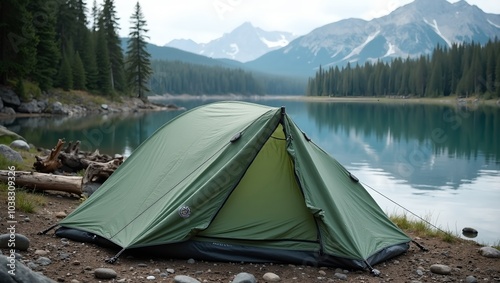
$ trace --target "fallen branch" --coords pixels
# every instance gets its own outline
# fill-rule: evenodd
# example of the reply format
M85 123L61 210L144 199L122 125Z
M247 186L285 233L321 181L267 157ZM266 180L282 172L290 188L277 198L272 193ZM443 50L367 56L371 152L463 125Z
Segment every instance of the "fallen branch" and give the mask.
M61 191L75 194L79 195L83 192L81 191L82 183L82 177L78 176L70 176L56 175L43 173L24 171L15 171L15 182L16 186L20 187L24 187L37 190L44 190ZM0 181L7 183L9 177L13 177L12 175L12 171L4 170L0 170Z

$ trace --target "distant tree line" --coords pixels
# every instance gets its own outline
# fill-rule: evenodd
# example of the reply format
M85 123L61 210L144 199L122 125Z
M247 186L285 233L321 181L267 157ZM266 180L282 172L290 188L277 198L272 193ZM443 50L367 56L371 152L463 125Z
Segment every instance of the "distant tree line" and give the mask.
M151 89L154 93L161 94L167 93L173 94L212 95L234 94L243 95L285 94L295 95L304 94L306 84L306 80L299 80L292 78L271 76L273 75L255 74L246 70L216 66L207 66L176 61L153 60L152 63Z
M434 97L454 95L462 96L481 95L486 99L500 97L500 42L496 39L489 42L483 46L474 42L469 44L454 44L450 47L444 48L440 46L436 47L431 55L423 55L417 58L397 59L387 62L366 63L362 66L349 64L341 69L337 67L331 67L326 70L320 67L314 78L309 79L307 87L307 95L312 96L403 96Z
M148 76L149 60L140 41L144 41L145 23L138 3L131 19L133 23L131 35L133 42L129 41L129 48L125 59L118 33L118 21L113 0L105 0L100 7L94 0L89 23L85 0L2 0L0 11L0 80L0 84L23 84L23 79L36 83L41 90L47 90L53 87L65 89L86 90L105 95L124 94L131 90L138 92L134 71L138 68L138 52L141 58L140 62L143 73Z

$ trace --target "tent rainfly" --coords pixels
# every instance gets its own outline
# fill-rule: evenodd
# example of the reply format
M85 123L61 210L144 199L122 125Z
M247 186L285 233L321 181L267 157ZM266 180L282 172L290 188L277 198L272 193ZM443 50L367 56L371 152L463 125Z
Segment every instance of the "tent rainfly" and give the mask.
M243 262L275 262L374 270L371 266L408 251L411 239L392 222L356 178L332 157L309 139L288 116L284 109L243 102L216 102L187 111L165 124L135 150L131 155L94 194L60 222L56 235L75 240L113 246L122 250L108 262L114 262L123 251L139 251L172 258L192 258L203 260Z

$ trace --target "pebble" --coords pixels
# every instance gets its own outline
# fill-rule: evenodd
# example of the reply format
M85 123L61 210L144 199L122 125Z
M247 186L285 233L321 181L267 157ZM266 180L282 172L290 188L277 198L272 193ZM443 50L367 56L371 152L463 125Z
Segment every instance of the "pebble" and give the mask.
M60 212L56 212L55 215L56 218L64 218L68 215L64 212L62 211L58 211Z
M500 251L492 247L483 247L479 249L480 254L485 257L492 258L500 258Z
M36 255L40 256L44 256L48 254L50 252L46 250L37 250L33 253Z
M190 264L194 264L195 262L195 260L191 258L187 260L187 263Z
M277 275L271 272L267 272L269 273L265 273L263 276L264 281L271 282L277 282L281 280L281 278Z
M449 266L440 264L433 264L432 266L431 264L430 271L433 273L443 275L447 275L451 274L451 269Z
M347 275L343 273L339 273L337 271L334 275L334 277L335 277L341 280L347 280Z
M141 267L147 267L148 265L144 263L140 263L136 266Z
M46 266L52 263L50 259L46 257L40 256L42 257L40 257L35 261L38 265L42 266Z
M171 274L175 273L175 270L172 268L167 268L166 271L167 273Z
M149 280L155 280L156 279L155 276L147 276L146 279Z
M473 276L467 276L465 280L466 283L476 283L479 281Z
M108 268L98 268L94 270L94 276L99 279L112 279L117 277L117 274L115 270Z
M9 240L11 240L11 237L14 237L15 243L15 248L18 250L24 251L28 250L28 249L30 245L30 240L25 236L21 234L12 234L14 235L8 234L3 234L1 235L0 236L0 249L2 249L13 248L9 246Z
M244 272L237 274L232 282L233 283L255 283L257 282L256 278L252 274Z
M320 270L318 273L323 276L326 276L326 272L324 270Z
M195 279L188 276L180 275L174 277L174 283L201 283L201 282Z

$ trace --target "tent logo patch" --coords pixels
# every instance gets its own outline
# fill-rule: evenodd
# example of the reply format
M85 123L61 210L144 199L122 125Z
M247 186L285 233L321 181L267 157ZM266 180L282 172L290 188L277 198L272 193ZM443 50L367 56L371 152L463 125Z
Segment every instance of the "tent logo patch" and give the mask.
M183 206L179 208L178 213L182 218L186 218L190 217L191 213L191 211L189 207L190 206Z

